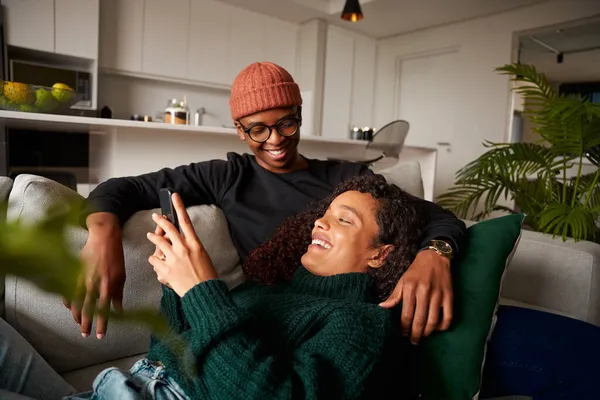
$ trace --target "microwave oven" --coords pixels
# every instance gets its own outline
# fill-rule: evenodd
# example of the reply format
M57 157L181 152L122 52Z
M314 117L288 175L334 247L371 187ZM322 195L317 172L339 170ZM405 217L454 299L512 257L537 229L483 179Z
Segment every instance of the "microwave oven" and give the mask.
M73 68L61 66L56 66L34 62L15 59L10 59L9 64L8 79L12 81L36 85L52 87L56 83L62 83L67 85L75 90L82 99L70 108L88 110L92 108L92 77L90 72Z

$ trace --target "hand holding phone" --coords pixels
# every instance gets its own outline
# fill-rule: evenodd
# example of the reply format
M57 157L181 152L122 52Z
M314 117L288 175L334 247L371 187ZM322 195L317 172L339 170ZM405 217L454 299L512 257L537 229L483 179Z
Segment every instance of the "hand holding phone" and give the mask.
M212 279L217 279L218 275L210 257L197 236L194 230L184 205L180 197L175 195L172 190L165 188L160 190L159 195L162 213L180 232L180 237L172 231L172 227L168 225L164 218L154 213L152 217L157 226L155 233L149 232L146 237L156 246L155 253L150 257L149 261L157 275L157 279L163 284L169 286L181 297L197 284ZM160 235L168 230L174 237L169 241L168 233L164 238ZM182 224L179 223L176 209L182 217Z
M166 217L168 221L172 223L176 227L180 234L182 233L178 220L177 215L172 200L172 196L174 192L169 188L162 188L159 192L159 196L162 215Z

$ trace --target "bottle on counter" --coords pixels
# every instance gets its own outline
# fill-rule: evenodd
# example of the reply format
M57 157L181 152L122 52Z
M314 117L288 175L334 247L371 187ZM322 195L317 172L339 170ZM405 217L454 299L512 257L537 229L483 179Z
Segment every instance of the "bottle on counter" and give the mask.
M203 117L206 113L206 111L204 107L201 107L197 109L194 116L194 124L195 126L199 126L203 125Z
M190 113L185 96L183 101L179 101L176 99L171 99L168 103L168 105L164 113L164 122L171 124L177 124L188 125L190 121Z
M107 106L105 106L101 109L100 114L100 118L105 118L109 119L113 117L113 115L112 110Z

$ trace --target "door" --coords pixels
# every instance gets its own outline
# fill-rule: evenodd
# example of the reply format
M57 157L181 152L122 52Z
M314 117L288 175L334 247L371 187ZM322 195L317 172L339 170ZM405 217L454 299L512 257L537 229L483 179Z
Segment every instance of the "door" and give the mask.
M6 42L9 45L47 52L54 52L55 48L54 35L54 0L2 0L2 6L4 7Z
M459 98L458 75L458 69L459 53L457 49L431 53L411 58L398 58L397 73L396 117L410 122L410 128L404 145L434 148L438 149L436 174L434 190L434 198L453 185L455 172L464 165L464 160L458 160L453 156L452 148L458 135L455 131L456 123L457 98Z
M170 0L166 2L162 0L145 0L143 39L143 61L142 65L144 73L182 79L186 77L191 2L188 0Z
M102 0L100 20L100 46L99 65L104 68L133 72L142 72L142 45L144 6L144 0Z
M99 0L55 0L55 53L84 58L94 60L98 60L99 32Z

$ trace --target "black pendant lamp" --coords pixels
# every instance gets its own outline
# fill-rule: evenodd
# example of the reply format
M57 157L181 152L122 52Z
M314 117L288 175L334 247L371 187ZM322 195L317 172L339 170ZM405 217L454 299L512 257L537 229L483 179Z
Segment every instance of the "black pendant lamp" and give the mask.
M362 20L364 17L358 0L346 0L346 2L341 15L341 19L352 22L356 22Z

